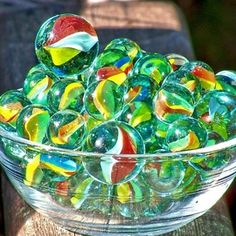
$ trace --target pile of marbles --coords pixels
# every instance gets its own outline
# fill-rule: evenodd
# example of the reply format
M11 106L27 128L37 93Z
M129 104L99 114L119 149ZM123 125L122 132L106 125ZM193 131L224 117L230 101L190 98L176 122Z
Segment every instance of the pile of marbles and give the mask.
M85 197L91 189L97 196L100 190L104 196L108 194L110 186L114 186L113 194L115 194L120 212L133 195L133 202L142 200L144 195L150 195L181 192L196 176L196 172L199 168L214 169L222 167L228 160L207 161L198 159L190 166L181 162L149 163L145 163L144 159L135 160L123 154L152 154L178 152L207 147L236 137L236 72L224 70L216 74L209 65L200 61L190 61L183 56L174 53L165 55L143 51L136 42L125 38L118 38L111 41L100 54L97 33L90 23L80 16L69 14L61 14L48 19L39 29L35 42L36 55L40 63L29 70L24 81L23 88L6 92L0 96L0 128L30 141L51 146L78 151L105 154L97 158L89 155L75 161L62 155L54 156L27 151L28 157L19 163L24 169L24 182L30 186L42 186L50 183L51 195L64 205L72 205L79 210L83 204L84 209L96 208L97 203L91 198L85 205ZM75 194L67 199L69 189ZM106 202L103 203L102 211L106 211ZM5 142L4 146L6 150L10 142ZM167 208L169 203L164 202Z

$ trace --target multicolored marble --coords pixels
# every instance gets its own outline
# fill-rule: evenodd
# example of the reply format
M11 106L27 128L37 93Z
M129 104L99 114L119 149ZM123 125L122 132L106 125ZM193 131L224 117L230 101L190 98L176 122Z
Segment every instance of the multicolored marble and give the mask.
M37 187L41 182L44 176L44 174L42 169L40 166L40 154L36 154L31 160L29 160L25 168L25 174L24 183L25 185L30 186Z
M127 75L120 69L114 66L106 66L108 67L103 67L97 70L96 73L95 73L89 77L88 84L88 85L96 81L108 80L112 81L118 85L119 85L123 84L126 80L127 79Z
M145 75L152 78L159 86L162 81L168 74L172 72L172 68L170 64L166 58L160 54L156 53L152 53L154 54L147 54L143 56L135 63L133 68L132 71L132 75L136 75L138 74Z
M31 68L29 69L31 70L29 70L27 75L30 75L35 72L39 72L47 70L47 68L42 64L40 63L36 65Z
M6 138L1 138L2 143L1 146L5 155L9 158L20 167L21 166L25 167L25 163L27 163L30 158L29 155L27 155L30 151L28 150L26 145ZM6 129L3 131L12 132L9 134L16 136L17 136L17 133L15 129ZM1 128L1 124L0 126ZM21 170L20 172L22 172Z
M43 143L46 139L46 134L50 118L50 112L47 107L40 105L29 105L24 108L21 111L19 115L16 123L16 127L18 135L31 141L39 143Z
M231 93L235 95L236 95L236 71L226 70L225 70L218 72L216 75L216 85L215 89L218 90L223 90Z
M47 105L47 96L49 91L54 83L60 79L55 75L55 74L48 70L44 70L39 66L35 66L38 68L32 68L25 78L23 87L23 91L25 95L32 103L36 104Z
M62 194L63 183L66 184L66 182L70 177L74 175L79 171L81 167L76 160L73 160L64 156L48 153L42 154L44 153L39 153L35 152L33 156L27 160L25 167L25 174L24 183L29 186L40 187L41 189L46 188L50 188L49 192L53 193L53 189L55 192L55 194Z
M48 139L51 144L62 148L77 149L81 146L80 145L83 140L85 133L85 121L83 117L83 116L76 112L71 110L64 110L56 113L51 117L49 123L48 127L47 134Z
M143 75L139 74L141 75L137 75L129 76L127 81L128 83L128 91L125 97L126 103L139 101L140 102L146 102L146 103L151 105L153 101L155 94L159 87L150 77Z
M113 210L117 212L121 215L127 218L131 218L134 219L138 218L143 217L145 216L145 212L148 207L148 205L150 197L150 190L146 184L145 186L145 184L141 177L138 176L137 178L128 182L115 185L114 192L114 201L115 199Z
M42 167L43 168L48 169L56 173L65 177L69 177L75 174L78 170L80 168L76 162L76 161L70 158L54 154L53 155L47 154L41 154L40 157L40 164Z
M171 64L173 70L175 71L177 70L182 66L188 62L190 61L185 57L179 54L173 53L169 53L171 54L166 54L165 56L170 64Z
M132 60L134 60L141 56L141 49L139 45L135 42L129 39L125 38L114 38L105 48L105 50L110 49L118 49L122 51L128 55Z
M204 93L205 91L214 90L216 85L216 77L213 70L209 65L204 62L200 61L193 61L186 63L179 69L182 70L187 71L196 76L199 81L200 81L203 92Z
M154 112L158 119L165 122L170 123L171 123L176 120L184 118L192 115L194 110L194 100L192 95L189 90L182 86L177 84L166 84L161 87L161 88L157 93L154 99L153 104L154 108Z
M230 153L230 152L224 150L220 152L214 152L207 154L202 154L194 155L191 159L189 163L192 167L200 173L202 180L206 179L207 177L208 176L214 174L214 172L225 167L229 162L232 157Z
M36 37L35 46L36 54L40 62L50 69L56 74L61 77L75 75L80 74L91 66L98 53L99 44L97 35L95 30L90 23L83 18L77 15L71 14L62 14L53 17L47 20L40 28Z
M127 157L123 155L119 157L119 154L141 154L145 152L144 148L144 144L141 135L132 127L127 124L122 122L117 122L111 121L102 124L98 126L91 130L86 139L83 150L87 152L103 153L96 156L86 156L83 160L83 164L85 168L91 176L99 181L109 184L114 184L127 182L136 176L139 172L142 165L143 161L139 161L134 158Z
M156 119L156 123L155 136L153 138L153 144L151 146L152 153L159 153L168 152L170 151L168 146L166 142L166 137L167 131L170 125L170 123L166 123L166 122L161 120L157 118Z
M70 178L69 183L69 187L73 192L74 193L70 195L70 202L74 209L88 212L89 211L93 212L95 211L104 214L111 214L112 204L112 194L113 190L112 189L113 187L102 183L95 180L90 176L88 175L86 171L82 170L77 174ZM62 205L64 206L64 202Z
M162 161L155 160L147 163L142 170L142 174L144 175L144 180L148 186L152 189L156 191L163 196L168 195L176 189L181 183L184 177L185 173L185 168L182 162L180 161Z
M95 82L90 85L87 89L85 93L83 101L84 101L85 110L87 111L89 115L98 120L102 120L104 121L117 118L121 113L124 105L124 98L126 90L126 87L122 85L119 85L109 80L104 80L96 82Z
M177 199L181 199L187 196L192 193L201 185L201 181L200 176L197 170L190 165L188 164L189 163L184 161L182 162L185 168L184 178L183 179L176 189L171 193L172 198Z
M73 110L78 112L82 112L83 108L83 98L85 91L85 89L83 83L79 81L71 79L65 79L58 81L53 85L48 94L47 102L50 109L54 112L67 109Z
M185 150L197 149L203 147L205 147L207 143L207 131L201 123L197 120L191 117L187 117L189 118L185 118L177 120L170 125L167 131L166 137L166 141L169 148L172 152L184 151Z
M87 133L91 131L94 128L104 122L100 120L98 120L96 119L91 116L87 113L85 112L83 115L83 117L85 121L85 125L86 131Z
M30 102L23 94L21 90L9 90L1 95L0 98L0 123L8 124L10 126L15 127L16 125L16 121L18 117L21 110L26 106L30 104Z
M119 119L127 123L137 130L141 135L145 143L150 141L150 140L154 135L155 137L156 125L156 117L153 115L151 106L144 102L136 101L138 102L132 102L130 103L125 107L123 112Z
M126 53L121 50L117 49L108 49L104 51L99 55L98 56L96 60L94 69L97 70L101 68L110 66L114 66L120 69L126 73L127 74L129 73L133 66L133 64L132 60Z
M200 99L196 105L194 110L193 117L194 117L200 120L206 127L209 133L214 132L215 132L219 134L224 140L227 140L230 135L230 129L228 129L229 122L231 121L232 117L232 113L234 110L236 106L236 96L228 92L224 91L215 90L207 93Z
M193 96L195 101L199 100L201 96L201 86L200 82L196 76L195 76L191 73L187 71L181 70L177 70L166 76L166 77L162 84L162 86L169 83L172 84L179 84L183 86L188 89Z

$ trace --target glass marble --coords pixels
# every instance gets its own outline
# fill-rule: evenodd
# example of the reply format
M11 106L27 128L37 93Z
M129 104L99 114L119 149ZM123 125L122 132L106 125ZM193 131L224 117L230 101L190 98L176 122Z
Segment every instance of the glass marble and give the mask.
M44 174L42 169L40 166L40 154L38 154L36 153L32 159L29 159L26 165L25 170L24 184L28 186L31 186L36 187L40 185L42 180L44 176Z
M41 154L40 157L40 165L43 166L44 169L48 169L58 174L67 178L74 175L79 169L80 167L76 162L75 160L58 155L54 154L49 154L51 155L45 154Z
M46 133L50 118L50 112L47 107L40 105L28 105L22 109L17 119L16 126L17 131L18 135L31 141L42 143L46 140Z
M133 63L130 57L124 52L118 49L108 49L104 51L99 55L98 56L95 62L94 69L97 70L100 68L110 66L114 66L120 69L126 73L127 74L129 73L133 66Z
M16 125L16 121L20 112L23 108L24 107L30 104L30 102L23 94L21 90L9 90L1 95L0 98L0 123L8 124L10 126L15 127Z
M31 68L29 69L31 70L29 70L27 75L30 75L35 72L44 71L47 69L42 63L40 63L36 65Z
M50 188L49 192L53 192L52 186L56 183L65 181L72 176L76 174L79 170L81 166L75 160L67 158L63 156L54 154L48 154L38 153L36 151L33 157L27 161L25 168L25 173L24 184L35 187L40 184L40 188Z
M88 113L90 115L94 118L98 120L102 120L104 121L117 118L121 113L124 105L124 98L126 90L125 86L121 85L120 86L113 82L114 81L107 80L103 80L101 81L95 82L90 85L87 89L84 96L84 103L85 109Z
M159 194L164 195L168 195L176 189L181 183L184 177L185 173L185 168L182 162L180 161L165 161L159 162L156 160L152 161L154 162L150 162L145 165L142 171L144 178L145 181L150 188L158 192Z
M214 171L216 171L220 169L225 167L229 162L231 157L230 152L226 151L223 151L218 153L204 154L200 154L193 156L189 162L192 167L200 173L202 179L203 179L208 175L214 174Z
M76 112L71 110L64 110L56 113L51 117L49 123L47 132L47 136L50 143L58 147L65 148L73 149L77 149L81 146L80 145L83 140L85 133L85 122L83 116Z
M23 91L25 95L32 103L36 104L47 105L47 96L49 91L54 83L60 79L55 75L55 74L48 70L46 70L34 68L33 70L31 69L24 80Z
M170 211L171 209L174 205L173 199L170 196L172 195L166 195L162 196L162 194L158 193L158 192L151 189L150 190L150 195L148 203L144 213L144 216L149 217L156 217L162 213Z
M73 110L78 112L82 112L83 108L83 98L85 91L85 89L83 83L79 81L71 79L65 79L58 81L53 85L48 94L47 102L50 109L54 112L67 109Z
M83 112L83 116L85 121L85 125L86 131L87 133L91 131L94 128L104 122L100 120L98 120L89 115L87 115L89 114L85 112L84 114Z
M192 75L190 72L182 70L179 70L175 71L166 76L166 77L162 84L163 85L168 84L166 83L174 84L176 83L181 85L188 89L193 96L195 101L199 100L201 96L201 85L199 81L196 76Z
M166 138L166 140L167 144L172 152L175 152L187 150L196 149L206 146L207 142L207 131L201 123L197 120L191 117L181 119L177 120L170 125L167 131Z
M197 185L201 183L200 177L197 170L190 165L189 164L189 163L182 162L185 168L184 178L183 178L181 182L178 186L171 194L171 196L175 199L179 199L184 197L197 189Z
M207 128L208 132L215 132L219 134L224 140L227 140L230 134L230 130L228 130L228 125L232 118L232 113L236 106L236 96L228 92L224 91L215 90L207 93L200 99L196 105L194 110L193 117L194 117L200 120L205 126Z
M173 71L174 71L178 70L181 66L190 61L185 57L179 54L173 53L169 53L171 54L166 54L165 56L172 67Z
M152 151L152 153L168 152L170 151L168 146L166 142L166 137L167 131L170 125L170 124L157 118L156 119L156 126L154 140L156 142L152 143L154 144ZM157 148L154 148L155 147Z
M124 83L127 79L127 75L120 69L114 66L106 66L108 67L103 67L99 69L93 75L92 74L88 80L88 85L96 81L108 80L112 81L118 85L124 84Z
M216 77L213 70L209 65L204 62L200 61L192 61L187 63L186 63L179 69L182 70L187 71L197 77L201 84L202 90L203 94L205 91L214 90L216 85Z
M92 64L98 53L99 44L97 35L95 30L92 25L83 18L77 15L71 14L63 14L54 16L46 21L40 28L37 34L35 41L35 50L39 61L51 70L56 74L61 77L81 74L81 73L89 68Z
M155 135L154 136L150 136L145 142L145 147L146 153L153 154L167 152L169 152L167 148L166 150L166 146L163 142L163 140Z
M83 164L85 168L91 176L99 181L109 184L114 184L126 182L134 178L139 172L143 164L143 160L139 160L131 157L119 156L119 154L141 154L145 152L143 140L140 134L134 128L127 124L122 122L117 122L111 121L102 124L98 126L91 130L87 137L82 150L89 152L102 153L101 155L93 156L86 156L83 160Z
M223 90L231 93L235 95L236 95L236 71L225 70L218 72L216 75L216 81L217 79L216 85L216 89L219 90Z
M182 86L178 84L164 84L158 91L153 101L153 110L158 119L165 122L170 123L178 119L183 118L187 116L191 116L193 114L194 108L194 100L192 95L189 90Z
M150 190L143 180L139 177L135 178L135 179L128 182L115 185L115 189L114 193L115 197L114 210L118 212L121 215L125 217L131 218L133 219L141 217L145 215L146 208L148 207L148 201L150 197Z
M27 149L26 145L14 142L14 141L3 138L1 139L2 143L4 152L4 154L9 156L11 159L12 160L22 166L24 166L24 164L23 164L27 158ZM12 134L11 132L12 136L13 135L17 135L15 129ZM7 130L5 131L12 132L13 131L11 131Z
M70 178L69 183L69 187L71 191L72 189L72 193L70 196L70 202L73 207L74 208L78 210L82 210L94 212L94 211L103 213L104 214L111 214L112 206L112 192L111 187L95 180L84 171L83 171L79 173Z
M141 49L139 45L135 42L129 39L125 38L114 38L105 48L105 50L110 49L118 49L124 52L125 53L133 60L139 57L140 57L141 51Z
M130 202L138 202L143 201L143 195L145 192L146 191L142 191L142 189L138 180L138 178L134 179L136 180L132 180L128 182L119 184L115 186L115 190L116 196L118 202L124 204ZM146 186L146 190L147 192L147 188Z
M166 58L160 54L156 53L152 53L154 54L148 54L143 56L135 63L133 68L132 71L132 75L137 74L145 75L150 77L159 85L160 85L163 79L171 72L172 72L172 68L170 64Z
M151 105L156 92L159 87L150 77L143 75L139 74L141 75L137 75L129 76L128 81L128 91L125 97L126 103L128 103L132 101L134 102L138 101L143 102L145 102Z
M144 141L144 142L148 142L155 135L156 127L156 118L153 114L152 111L152 107L146 103L137 101L138 102L133 102L126 106L124 110L119 119L127 123L136 129L141 135Z

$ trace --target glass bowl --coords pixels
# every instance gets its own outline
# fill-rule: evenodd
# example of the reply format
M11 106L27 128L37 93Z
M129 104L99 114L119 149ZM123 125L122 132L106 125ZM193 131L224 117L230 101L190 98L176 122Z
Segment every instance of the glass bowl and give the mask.
M145 235L162 234L176 229L200 216L213 206L224 193L234 179L236 172L236 138L208 147L184 152L136 155L119 155L89 153L57 148L32 142L19 137L14 133L0 129L0 161L3 169L16 189L27 203L37 211L49 217L67 229L81 234L92 235L130 235L134 234ZM108 182L112 171L113 182Z

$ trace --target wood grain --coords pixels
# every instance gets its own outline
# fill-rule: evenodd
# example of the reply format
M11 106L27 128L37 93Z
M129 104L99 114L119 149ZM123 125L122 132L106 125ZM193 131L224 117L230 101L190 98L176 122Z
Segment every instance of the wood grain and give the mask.
M98 4L88 5L81 9L81 1L73 0L65 4L65 1L57 0L52 0L48 1L42 0L35 0L31 2L24 0L25 4L19 4L21 0L16 0L6 1L0 0L0 32L4 32L0 38L0 64L1 78L0 93L8 89L22 87L24 77L30 67L37 63L34 53L34 40L37 30L44 20L56 14L69 11L78 14L82 15L91 21L97 30L101 45L101 51L107 43L114 38L121 37L127 37L138 42L144 50L154 52L167 53L174 52L179 53L189 58L193 58L194 56L187 29L180 11L172 4L164 2L116 2L112 1ZM5 236L49 236L60 235L71 236L76 234L67 231L61 228L50 220L31 209L20 197L3 175L2 180L2 189L4 210L5 230ZM212 209L206 214L193 222L172 233L165 235L188 236L198 236L219 235L232 236L233 234L231 223L225 205L220 201L218 205Z

